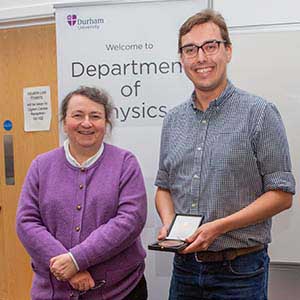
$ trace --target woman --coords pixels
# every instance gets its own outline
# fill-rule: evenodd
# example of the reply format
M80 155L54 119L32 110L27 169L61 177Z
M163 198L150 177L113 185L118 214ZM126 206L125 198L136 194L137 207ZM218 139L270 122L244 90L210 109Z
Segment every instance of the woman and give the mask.
M143 274L145 253L139 237L146 220L146 194L142 174L136 159L130 152L102 142L107 128L111 123L112 108L106 93L95 88L81 87L67 95L62 103L61 112L64 130L68 138L65 142L64 146L38 156L32 163L25 180L20 199L17 215L17 234L31 257L34 276L31 293L33 300L54 300L75 299L98 300L102 299L123 300L142 300L147 299L146 283Z

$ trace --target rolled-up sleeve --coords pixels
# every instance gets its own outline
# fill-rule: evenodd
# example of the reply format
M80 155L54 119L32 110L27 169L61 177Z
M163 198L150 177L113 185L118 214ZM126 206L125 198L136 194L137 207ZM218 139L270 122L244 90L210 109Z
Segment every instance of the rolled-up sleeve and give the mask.
M157 173L156 179L155 181L155 185L162 188L166 189L170 189L168 178L168 173L166 171L159 169Z
M287 137L286 132L280 115L274 104L268 103L263 114L261 119L257 125L256 135L255 139L256 143L257 161L263 182L264 192L272 190L279 190L290 193L295 194L295 180L291 170L291 162Z

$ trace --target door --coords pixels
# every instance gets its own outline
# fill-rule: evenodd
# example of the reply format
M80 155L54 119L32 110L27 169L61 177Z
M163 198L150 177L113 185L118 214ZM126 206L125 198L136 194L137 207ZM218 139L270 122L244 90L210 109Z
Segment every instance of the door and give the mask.
M48 151L58 146L58 116L57 93L56 58L55 24L0 30L0 127L0 208L0 300L25 300L30 299L30 290L32 275L29 257L17 237L15 231L15 221L16 209L22 184L28 168L32 160L37 154ZM50 86L52 109L52 115L50 131L30 132L24 132L23 97L23 87ZM13 153L10 154L8 161L13 162L14 182L12 178L6 179L5 173L4 146L3 140L12 138ZM4 128L4 123L8 119L12 124L11 130ZM12 167L10 171L12 177Z

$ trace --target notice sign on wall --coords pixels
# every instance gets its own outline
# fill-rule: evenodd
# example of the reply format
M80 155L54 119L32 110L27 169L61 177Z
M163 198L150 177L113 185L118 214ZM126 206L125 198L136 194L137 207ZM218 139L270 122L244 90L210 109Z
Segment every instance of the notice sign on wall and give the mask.
M47 131L50 129L51 113L51 108L50 87L48 86L43 86L39 87L31 87L23 89L23 97L24 119L24 131L28 132L35 131Z

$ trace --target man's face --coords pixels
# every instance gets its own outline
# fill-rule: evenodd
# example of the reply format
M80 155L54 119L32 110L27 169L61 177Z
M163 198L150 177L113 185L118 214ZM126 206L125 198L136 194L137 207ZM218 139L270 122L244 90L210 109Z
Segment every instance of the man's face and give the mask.
M232 51L231 46L226 46L222 43L220 43L218 51L212 55L206 55L200 48L196 57L188 58L183 54L181 54L181 62L186 74L193 83L195 87L196 92L205 93L215 95L219 95L226 86L227 80L226 68L231 59L231 55ZM210 22L194 26L190 32L182 36L181 41L183 46L190 44L201 45L207 41L212 40L216 40L220 41L223 40L218 26L213 23Z

